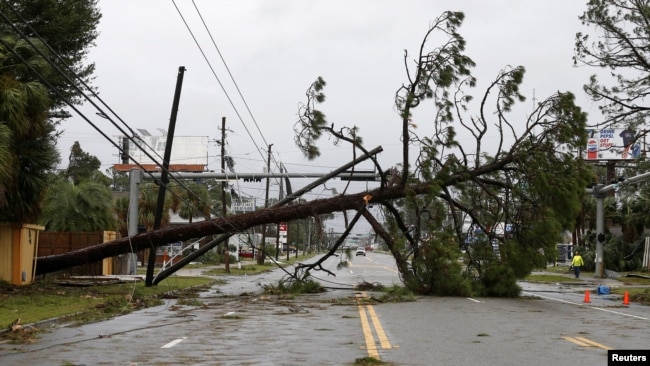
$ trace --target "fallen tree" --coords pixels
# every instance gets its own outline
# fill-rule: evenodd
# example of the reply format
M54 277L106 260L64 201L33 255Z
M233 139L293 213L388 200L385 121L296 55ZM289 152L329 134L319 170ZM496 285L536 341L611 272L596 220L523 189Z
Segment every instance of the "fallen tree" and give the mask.
M525 71L524 66L503 68L488 86L477 106L465 89L477 86L470 72L475 63L464 54L465 42L458 32L465 15L457 12L446 12L432 23L412 64L406 52L404 58L408 81L397 90L395 99L402 147L402 161L388 169L381 166L378 159L372 159L375 169L381 177L381 186L376 189L221 218L141 234L61 255L37 258L37 274L43 274L108 257L209 235L237 233L254 226L319 216L326 213L356 211L355 218L346 231L361 217L366 219L394 256L403 283L410 289L420 294L517 296L519 291L516 280L525 276L535 267L555 257L556 245L563 230L571 229L580 209L585 186L593 181L591 170L575 152L586 146L586 115L576 104L571 92L558 92L539 102L524 119L519 112L511 121L513 107L526 99L519 90ZM354 157L360 151L368 154L356 126L339 128L329 122L317 106L325 101L325 81L319 77L307 90L307 102L300 107L298 122L294 126L297 145L310 160L320 155L316 141L325 133L336 143L349 143ZM320 269L318 263L301 266L294 276L298 279L308 278L307 272ZM368 204L378 204L384 217L380 220L366 210ZM427 44L438 33L443 37L439 47L429 48ZM415 115L415 109L428 106L432 109L423 116ZM509 228L507 235L494 229L499 225Z
M127 237L58 255L38 257L36 269L37 274L49 273L69 268L78 265L88 263L123 254L140 251L149 248L153 248L173 242L193 239L210 235L234 233L241 232L253 226L292 220L328 213L350 210L362 210L366 204L363 197L369 194L373 196L373 201L396 199L404 196L404 187L392 187L391 188L377 189L373 191L341 196L257 211L223 218L217 218L201 222L166 228L148 233L142 233L131 237ZM423 193L427 191L427 184L419 187L413 187L413 191Z

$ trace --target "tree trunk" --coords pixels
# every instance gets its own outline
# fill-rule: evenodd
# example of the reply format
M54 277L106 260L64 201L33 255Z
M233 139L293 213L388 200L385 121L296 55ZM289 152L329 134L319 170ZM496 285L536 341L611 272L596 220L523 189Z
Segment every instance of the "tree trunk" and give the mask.
M251 227L266 224L294 220L327 213L361 209L365 205L364 196L369 194L373 197L372 201L378 203L385 200L396 199L404 196L406 189L400 186L395 186L356 194L339 196L331 198L312 201L300 204L265 209L255 212L214 219L140 234L131 237L127 237L58 255L41 257L37 259L37 274L49 273L69 268L73 266L94 262L110 257L131 252L136 252L148 248L154 248L172 242L188 240L210 235L241 232ZM408 188L411 193L418 194L428 193L429 188L428 183Z

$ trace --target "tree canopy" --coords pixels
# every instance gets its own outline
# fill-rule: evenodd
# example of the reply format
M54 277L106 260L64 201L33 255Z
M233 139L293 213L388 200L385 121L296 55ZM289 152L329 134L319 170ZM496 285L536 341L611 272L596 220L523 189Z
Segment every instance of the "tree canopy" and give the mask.
M464 53L465 41L458 32L464 18L463 13L446 12L432 24L414 57L404 54L407 82L397 89L396 105L399 115L403 153L400 170L383 167L375 160L376 168L382 175L382 186L397 185L404 189L404 199L379 201L388 220L386 228L366 210L363 215L387 244L395 258L405 284L419 293L449 293L464 294L472 290L491 295L513 296L518 293L515 281L529 273L537 265L553 258L562 229L571 229L580 208L585 186L592 181L591 169L573 153L586 144L586 115L576 104L571 92L559 92L541 101L525 120L514 119L510 113L525 98L519 91L525 72L524 67L509 67L500 71L484 92L477 107L468 91L477 84L471 72L475 62ZM317 106L325 102L324 79L319 77L307 91L308 101L301 108L300 118L296 126L297 142L308 158L318 153L317 141L325 132L364 151L359 130L352 125L337 129ZM467 267L462 275L456 270L461 244L467 241L466 221L486 234L465 251ZM414 110L425 108L432 119L417 124L412 121ZM493 229L500 222L510 228L509 235L498 235ZM427 187L424 195L412 194L414 186ZM459 134L473 138L473 143L459 143ZM429 46L434 37L443 38L437 46Z
M647 105L650 46L650 3L646 0L592 0L587 3L587 10L579 17L586 30L575 35L574 64L589 67L596 71L583 88L591 100L597 105L603 115L591 124L601 128L623 127L637 131L634 140L645 139L649 109ZM641 243L645 236L644 232L649 223L647 219L646 208L649 186L647 182L639 181L632 185L623 184L604 201L604 217L621 227L621 238L615 237L606 225L604 252L605 268L622 271L641 268ZM645 157L647 148L643 148L643 153L639 159L622 162L613 160L607 162L607 170L599 168L599 183L614 183L620 177L632 177L648 171L648 163ZM588 215L596 210L594 197L585 197L585 216L582 224L587 230L584 243L593 247L597 243L595 215ZM587 263L591 263L590 253L586 253Z
M55 128L49 121L48 111L52 103L46 87L32 78L28 65L48 76L54 71L39 53L23 39L19 39L10 33L0 31L0 127L0 154L5 156L0 161L0 175L4 175L4 179L0 182L0 221L15 222L35 222L40 212L40 205L47 182L47 174L58 162L59 156L55 144ZM48 52L35 38L32 43L40 48L40 52Z
M589 33L580 31L576 36L574 62L578 65L585 65L610 72L592 76L584 89L591 99L599 103L599 107L603 115L603 120L598 122L605 125L619 124L633 126L645 123L650 111L645 104L650 88L646 79L650 69L650 4L644 0L590 0L587 5L587 9L580 17L581 22L590 29Z
M109 187L110 179L100 172L100 162L98 158L84 151L78 141L71 148L68 169L55 174L51 174L48 178L48 184L43 203L43 212L38 221L49 231L67 231L86 232L110 230L116 230L118 225L116 219L113 198Z
M66 175L72 180L74 184L78 184L82 181L92 179L97 173L101 174L99 170L101 163L97 157L91 155L87 152L83 151L78 141L75 141L70 151L68 168L66 170Z
M61 108L67 103L78 103L81 94L76 87L83 82L89 82L94 68L93 64L84 65L86 53L97 35L95 28L100 18L95 0L23 0L0 2L0 179L0 221L20 222L37 220L46 188L48 175L56 166L59 161L59 155L55 145L57 137L56 126L58 119L67 115Z
M112 205L113 199L110 191L103 183L87 180L81 181L78 185L65 179L58 177L50 185L43 204L44 208L39 222L44 225L48 231L67 232L91 232L117 229L117 223Z
M80 87L82 82L89 85L92 80L95 67L94 63L87 62L86 58L98 35L96 28L101 18L101 14L97 6L97 0L9 0L0 2L0 12L3 16L0 20L0 29L14 34L19 38L23 36L37 39L46 45L48 50L48 58L63 75L58 72L48 76L48 81L55 89L49 90L53 115L61 117L68 114L61 111L66 105L65 99L74 104L79 104L81 100L80 95L76 87Z

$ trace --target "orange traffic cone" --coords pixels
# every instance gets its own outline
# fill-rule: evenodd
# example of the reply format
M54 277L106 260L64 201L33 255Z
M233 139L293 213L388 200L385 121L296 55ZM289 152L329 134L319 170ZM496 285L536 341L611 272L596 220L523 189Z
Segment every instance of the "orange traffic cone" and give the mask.
M628 291L625 291L623 299L623 305L625 306L629 306L629 295Z
M586 290L583 302L586 303L590 303L590 291L588 290Z

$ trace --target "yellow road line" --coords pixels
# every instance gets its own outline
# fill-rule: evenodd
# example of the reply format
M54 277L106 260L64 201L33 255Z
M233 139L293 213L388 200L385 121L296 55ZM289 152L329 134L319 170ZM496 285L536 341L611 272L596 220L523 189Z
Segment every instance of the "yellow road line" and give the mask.
M377 346L372 330L373 326L380 344L383 349L391 349L392 347L376 313L372 305L364 305L359 302L360 299L368 297L364 291L360 294L357 294L358 309L362 328L369 357L372 357L378 360L380 360ZM368 318L369 316L372 321L372 328Z
M372 321L374 327L377 334L378 339L383 349L388 349L392 348L392 347L375 312L373 307L370 305L366 305L367 311Z
M597 347L606 350L611 350L612 348L596 342L583 337L561 337L564 339L568 341L583 347Z
M577 339L584 342L599 348L606 350L610 350L614 348L612 348L596 342L583 337L574 337Z
M363 306L359 305L358 309L360 317L362 329L364 336L369 357L372 357L379 360L379 355L377 350L372 332Z
M561 337L564 339L568 341L583 347L592 347L592 345L585 343L575 338L569 337Z

